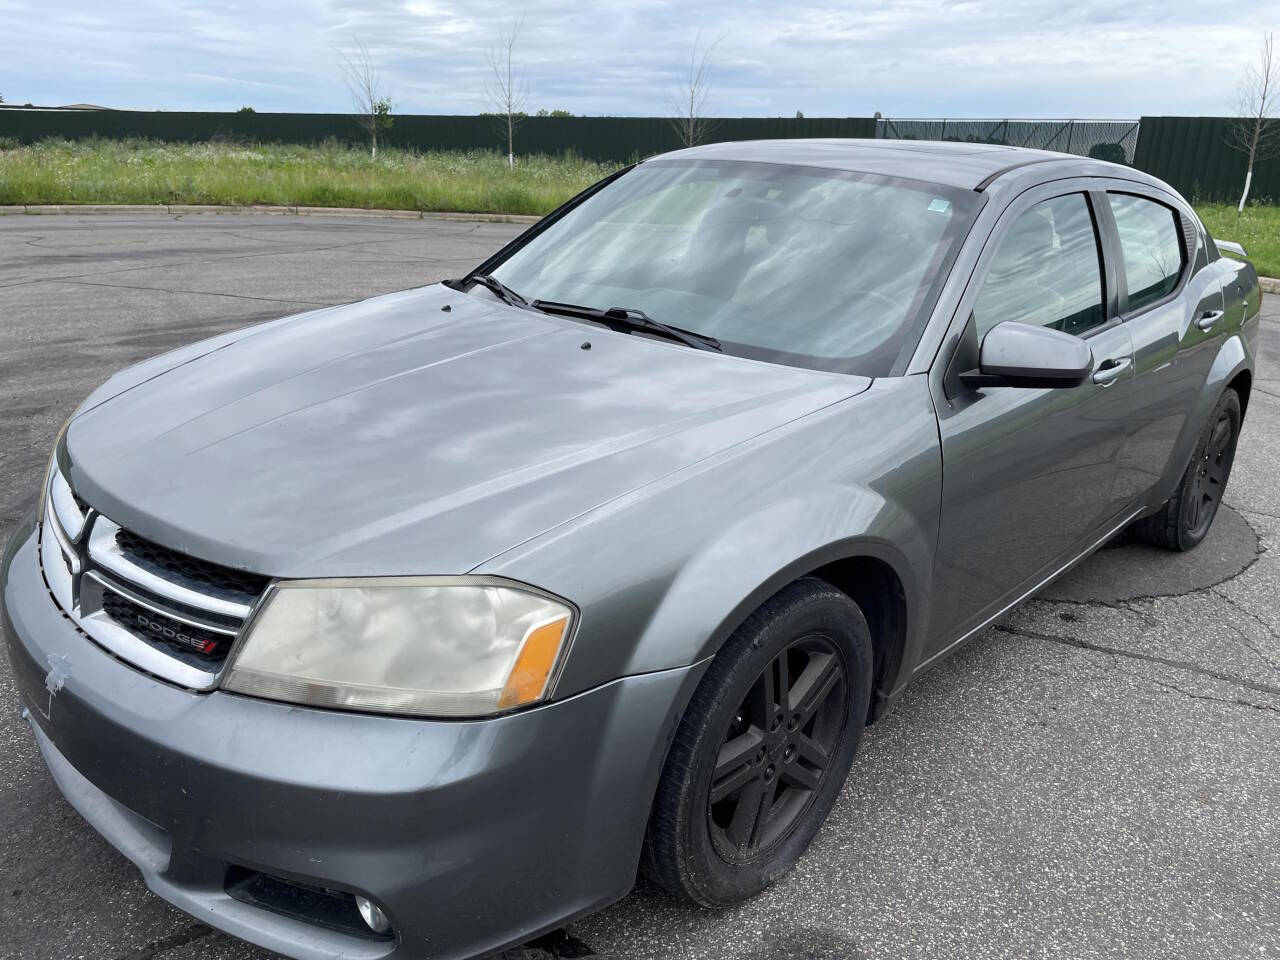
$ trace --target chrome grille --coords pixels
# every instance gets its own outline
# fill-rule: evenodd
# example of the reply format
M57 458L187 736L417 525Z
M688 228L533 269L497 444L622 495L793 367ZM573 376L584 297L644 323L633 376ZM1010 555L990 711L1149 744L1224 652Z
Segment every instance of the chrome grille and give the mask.
M89 511L74 494L60 470L55 469L52 474L49 487L50 504L59 523L60 531L66 539L72 543L79 542L84 532Z
M114 538L122 554L132 562L157 576L170 579L198 590L204 588L213 594L240 603L251 605L266 587L268 578L218 565L167 549L124 529L118 529Z
M102 597L102 609L117 623L154 642L172 647L181 652L195 654L211 660L222 660L226 655L232 638L203 628L185 624L147 608L123 595L112 590L104 590Z
M90 638L116 656L152 674L193 689L206 690L216 686L228 652L270 581L267 577L218 565L166 548L125 529L77 499L56 467L50 478L41 535L41 559L45 577L56 600Z

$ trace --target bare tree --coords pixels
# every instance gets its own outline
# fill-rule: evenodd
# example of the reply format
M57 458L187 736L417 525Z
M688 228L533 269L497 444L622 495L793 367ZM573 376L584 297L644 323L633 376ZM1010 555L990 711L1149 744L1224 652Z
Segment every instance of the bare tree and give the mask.
M514 50L524 22L523 18L505 26L500 26L498 43L490 52L490 63L492 76L485 92L494 114L499 117L506 143L509 166L514 169L514 133L525 116L525 106L528 100L528 87L524 75L516 71L514 64Z
M678 79L678 84L671 97L672 125L681 143L688 148L703 142L712 130L712 124L706 117L706 103L710 87L710 76L711 58L722 37L703 50L700 57L701 35L700 31L691 49L687 72L682 69Z
M359 38L355 38L356 50L354 56L341 52L343 74L355 107L357 121L370 137L371 155L376 158L378 145L378 132L392 127L391 109L392 100L383 90L381 76L367 48Z
M1274 56L1273 35L1269 33L1264 38L1258 62L1248 67L1238 87L1237 98L1237 120L1231 126L1228 137L1229 145L1247 155L1247 168L1244 186L1238 207L1238 213L1242 212L1250 190L1255 164L1280 154L1280 119L1276 118L1277 108L1280 104L1280 62Z

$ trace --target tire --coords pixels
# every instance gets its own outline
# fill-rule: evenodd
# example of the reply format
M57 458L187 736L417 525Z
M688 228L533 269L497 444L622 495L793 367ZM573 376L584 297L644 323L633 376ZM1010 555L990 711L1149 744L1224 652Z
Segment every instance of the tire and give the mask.
M645 841L642 870L673 895L711 909L727 906L759 893L792 868L822 825L845 780L865 726L871 694L873 653L868 627L860 610L847 595L819 579L805 578L785 587L750 616L725 643L698 686L678 728L658 785ZM791 697L780 705L777 689L789 689Z
M1148 543L1176 551L1187 551L1198 545L1208 533L1220 505L1230 474L1242 423L1241 401L1234 389L1227 389L1221 397L1195 447L1183 477L1174 495L1156 514L1138 521L1132 528L1138 538Z

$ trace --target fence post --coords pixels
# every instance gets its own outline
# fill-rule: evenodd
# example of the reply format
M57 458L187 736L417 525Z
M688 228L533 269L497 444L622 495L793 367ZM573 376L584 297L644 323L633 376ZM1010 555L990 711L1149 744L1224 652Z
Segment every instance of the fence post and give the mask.
M1126 162L1132 164L1136 158L1137 140L1140 133L1140 129L1141 119L1132 125L1118 140L1123 150L1125 142L1131 135L1134 135L1134 149L1132 154L1126 153Z

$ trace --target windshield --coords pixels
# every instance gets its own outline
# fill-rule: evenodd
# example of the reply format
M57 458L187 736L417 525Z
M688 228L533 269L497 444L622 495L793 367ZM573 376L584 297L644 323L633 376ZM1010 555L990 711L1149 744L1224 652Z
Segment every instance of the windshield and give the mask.
M577 206L510 255L491 274L525 298L640 310L657 320L719 339L727 353L823 369L877 376L888 375L915 345L919 330L981 198L974 192L900 179L806 167L745 162L660 160L643 163Z

